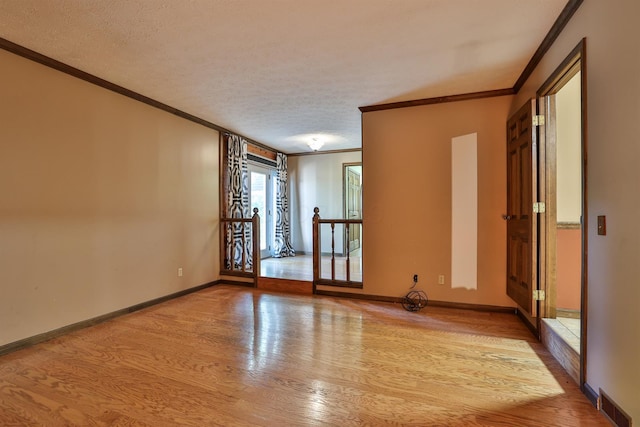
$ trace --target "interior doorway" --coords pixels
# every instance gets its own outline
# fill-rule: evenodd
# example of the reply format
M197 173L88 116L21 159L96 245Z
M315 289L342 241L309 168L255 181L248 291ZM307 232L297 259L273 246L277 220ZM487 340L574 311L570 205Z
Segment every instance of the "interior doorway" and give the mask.
M558 320L553 324L578 354L580 349L581 287L582 261L581 257L582 245L582 193L581 104L581 74L578 70L571 70L566 82L554 92L543 97L541 101L544 105L549 124L546 130L547 169L554 175L549 178L556 181L548 183L552 190L547 198L554 197L555 208L550 213L547 225L548 234L555 237L555 246L550 241L549 254L552 274L548 275L547 289L550 295L545 317Z
M539 226L540 253L539 272L539 289L547 295L540 303L541 312L538 318L538 327L542 340L582 389L586 380L586 356L588 290L587 259L587 184L586 87L585 40L582 40L537 92L538 114L544 121L538 132L540 151L539 155L540 173L539 193L547 205L546 213L540 217Z
M588 286L587 281L587 219L586 87L585 40L582 40L537 92L537 98L529 101L507 121L507 213L503 216L507 223L507 293L519 306L518 313L578 384L583 388L586 380L586 355Z
M260 254L261 258L266 258L271 256L271 251L273 246L274 234L273 212L275 212L275 182L273 170L259 165L249 164L249 194L251 210L258 207L258 213L260 217Z
M346 219L362 219L362 163L343 163L344 213ZM345 241L344 253L351 253L361 249L362 243L361 224L353 224L348 226L348 233L345 228Z

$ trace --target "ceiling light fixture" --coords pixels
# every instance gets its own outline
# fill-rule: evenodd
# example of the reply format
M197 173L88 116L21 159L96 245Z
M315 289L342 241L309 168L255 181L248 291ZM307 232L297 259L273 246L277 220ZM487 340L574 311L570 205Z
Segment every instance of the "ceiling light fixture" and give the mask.
M343 136L324 132L318 132L316 133L300 134L287 137L284 141L294 143L302 152L307 147L314 151L317 151L326 146L330 146L343 143L347 141Z
M325 143L321 141L316 138L313 138L308 144L309 147L314 151L318 151L324 144Z

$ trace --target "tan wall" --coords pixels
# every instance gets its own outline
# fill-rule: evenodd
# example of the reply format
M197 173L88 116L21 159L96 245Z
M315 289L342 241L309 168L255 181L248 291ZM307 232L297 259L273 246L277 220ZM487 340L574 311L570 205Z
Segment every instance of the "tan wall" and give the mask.
M211 130L0 50L2 69L0 81L0 237L1 296L0 301L0 345L12 342L218 279L218 133ZM177 267L184 268L184 277L177 278Z
M640 56L638 52L640 4L637 0L620 0L610 1L586 0L546 55L511 106L513 111L534 93L583 37L587 37L588 157L587 179L588 183L587 221L588 237L588 275L587 384L597 392L600 387L637 422L640 418L640 370L637 365L640 352L640 331L637 312L640 295L638 280L640 276L640 228L638 224L640 209L640 196L637 188L640 181L640 119ZM597 236L596 215L607 215L607 236Z
M364 286L362 293L389 296L402 296L408 292L414 273L419 275L419 288L425 290L431 300L502 306L515 306L506 295L505 273L506 225L501 216L505 211L506 197L506 151L505 128L511 97L494 98L367 113L363 114L363 188L364 244L363 248ZM477 132L478 146L478 290L471 290L451 288L451 153L451 138ZM438 285L438 274L446 275L446 285Z
M580 311L581 306L580 298L581 296L581 237L582 233L580 229L565 229L559 228L557 231L557 253L556 280L557 284L556 303L557 308Z

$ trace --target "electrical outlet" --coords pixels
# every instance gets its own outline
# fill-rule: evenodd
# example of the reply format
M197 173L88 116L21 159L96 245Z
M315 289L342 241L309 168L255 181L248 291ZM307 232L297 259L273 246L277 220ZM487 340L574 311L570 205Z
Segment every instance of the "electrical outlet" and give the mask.
M414 282L418 282L418 274L414 274L413 279Z
M438 284L443 285L445 284L445 275L442 275L442 274L438 276Z
M177 273L178 277L182 277L183 275L183 270L181 266L179 269L178 267Z

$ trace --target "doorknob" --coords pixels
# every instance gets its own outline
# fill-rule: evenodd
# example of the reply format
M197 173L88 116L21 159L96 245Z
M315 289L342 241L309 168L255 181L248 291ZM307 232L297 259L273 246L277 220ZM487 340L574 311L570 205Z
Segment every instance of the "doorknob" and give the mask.
M504 220L508 220L512 219L512 216L510 215L502 215L502 217Z

